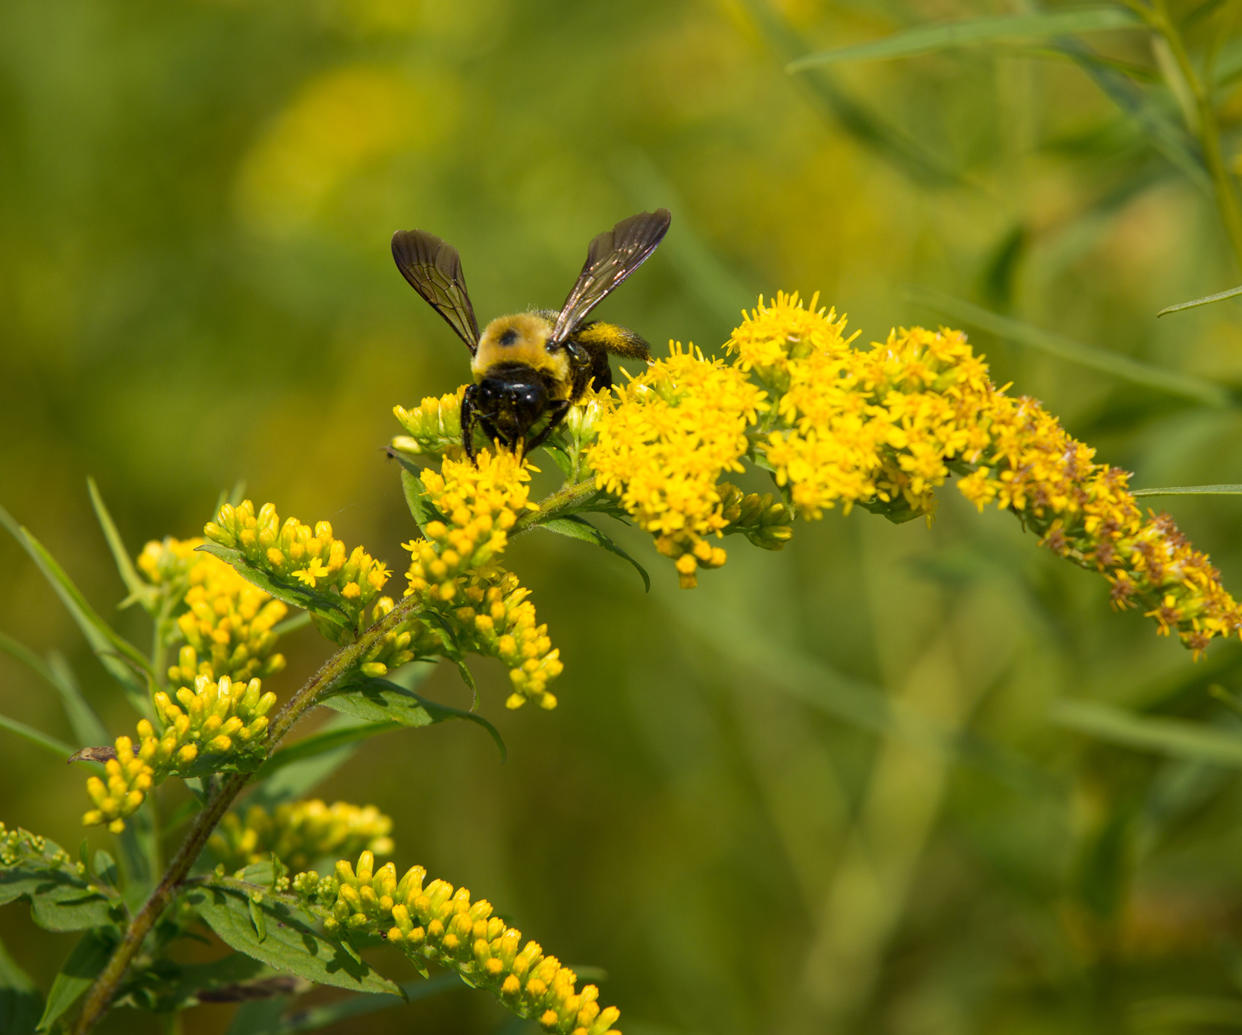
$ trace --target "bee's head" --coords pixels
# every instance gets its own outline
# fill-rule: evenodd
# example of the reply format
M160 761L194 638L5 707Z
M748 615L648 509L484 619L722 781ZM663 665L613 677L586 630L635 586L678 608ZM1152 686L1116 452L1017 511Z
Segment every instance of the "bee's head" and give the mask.
M475 403L480 416L492 425L505 444L514 445L525 440L529 432L548 408L549 394L544 378L536 371L526 367L515 366L511 368L497 367L475 385Z

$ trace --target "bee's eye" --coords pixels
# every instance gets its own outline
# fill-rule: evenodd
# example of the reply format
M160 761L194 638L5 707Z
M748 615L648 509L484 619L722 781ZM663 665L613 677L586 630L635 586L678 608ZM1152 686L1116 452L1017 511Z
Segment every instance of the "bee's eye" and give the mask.
M517 342L519 335L515 329L511 328L502 333L499 339L499 344L503 346L510 346Z

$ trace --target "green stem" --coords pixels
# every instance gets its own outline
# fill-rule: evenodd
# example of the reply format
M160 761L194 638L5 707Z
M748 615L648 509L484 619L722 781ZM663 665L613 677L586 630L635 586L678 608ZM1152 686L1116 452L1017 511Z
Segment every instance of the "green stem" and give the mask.
M238 773L230 776L221 784L198 815L160 882L131 922L116 950L90 989L72 1031L74 1035L86 1035L105 1014L130 965L140 950L144 939L185 881L188 872L206 844L211 833L252 777L252 773ZM418 597L406 597L355 641L331 656L318 671L286 704L274 718L269 729L268 754L293 726L341 676L348 672L390 632L407 619L418 604Z
M1165 0L1157 0L1151 8L1139 8L1139 13L1153 30L1165 41L1186 89L1194 101L1197 126L1191 126L1192 132L1197 132L1205 164L1212 181L1218 207L1238 266L1242 269L1242 207L1223 155L1219 124L1209 91L1198 75L1174 20L1169 16Z
M131 922L115 952L90 989L73 1030L73 1035L86 1035L107 1010L121 982L151 928L185 882L190 869L214 829L253 776L250 772L230 775L209 798L168 867L159 884ZM419 603L418 597L406 597L355 641L333 654L310 680L278 711L269 728L268 755L285 735L340 677L350 671L388 634L409 618ZM577 509L597 492L593 478L566 486L546 498L537 510L524 512L509 532L511 538L540 523Z
M599 492L593 476L583 481L567 485L546 497L539 504L537 510L527 511L518 517L513 527L507 535L512 538L545 522L577 510Z

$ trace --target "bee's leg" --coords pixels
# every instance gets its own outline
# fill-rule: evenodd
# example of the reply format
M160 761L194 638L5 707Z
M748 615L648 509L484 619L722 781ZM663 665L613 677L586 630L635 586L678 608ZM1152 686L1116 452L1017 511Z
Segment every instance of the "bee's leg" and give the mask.
M524 451L527 455L543 443L559 423L564 419L571 405L569 400L560 400L549 404L548 411L550 415L547 423L542 430L533 437L527 440L524 447Z
M475 400L476 386L472 384L467 386L463 394L460 413L460 421L463 435L462 444L467 457L473 462L477 463L474 442L474 429L480 418Z
M566 341L564 346L570 361L571 372L570 398L575 400L581 397L588 385L598 388L607 388L610 384L610 373L606 354L600 349L571 339ZM601 363L605 380L602 385L599 380Z
M594 390L605 391L613 385L610 365L607 353L603 348L591 349L591 385Z

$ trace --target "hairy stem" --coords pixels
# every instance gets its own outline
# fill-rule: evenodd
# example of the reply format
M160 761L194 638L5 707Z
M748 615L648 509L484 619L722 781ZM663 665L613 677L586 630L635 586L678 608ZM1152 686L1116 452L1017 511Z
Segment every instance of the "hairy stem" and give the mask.
M73 1035L85 1035L106 1012L129 967L140 950L145 937L185 882L190 869L216 826L251 779L252 772L231 775L213 792L177 851L157 887L132 920L114 954L91 987L73 1029ZM268 732L268 754L308 710L315 705L340 677L349 672L381 639L409 618L418 605L418 597L406 597L357 639L331 656L311 679L283 706L273 719ZM538 509L521 515L509 533L512 537L542 522L577 509L596 493L594 478L566 486L546 498Z
M513 527L508 534L510 539L545 522L576 511L599 491L593 476L583 481L569 484L544 498L539 504L537 510L527 511L518 517Z
M105 1014L130 965L140 950L145 937L181 887L212 832L252 777L251 773L232 774L217 788L195 820L156 888L134 917L109 961L90 988L72 1031L74 1035L86 1035ZM268 754L293 726L341 676L350 671L362 657L386 635L408 618L418 605L417 597L406 597L355 641L333 654L318 671L284 706L275 716L269 729Z

